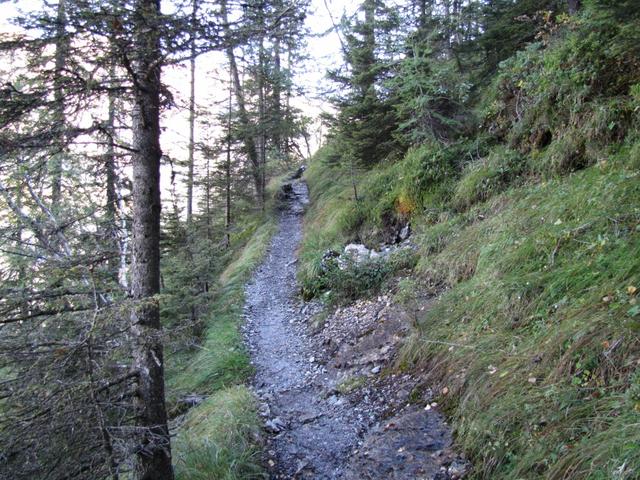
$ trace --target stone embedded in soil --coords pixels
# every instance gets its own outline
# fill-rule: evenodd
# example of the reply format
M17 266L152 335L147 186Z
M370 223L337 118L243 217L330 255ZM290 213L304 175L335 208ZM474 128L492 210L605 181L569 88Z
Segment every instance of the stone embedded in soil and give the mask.
M443 428L441 416L416 408L411 411L405 412L391 419L386 425L375 428L365 435L362 453L353 455L344 480L404 480L421 478L433 480L440 472L446 455L436 455L437 452L447 451L451 444L451 436L449 431Z
M276 417L275 418L268 420L265 424L265 428L268 432L273 433L279 433L286 429L286 425L280 418Z

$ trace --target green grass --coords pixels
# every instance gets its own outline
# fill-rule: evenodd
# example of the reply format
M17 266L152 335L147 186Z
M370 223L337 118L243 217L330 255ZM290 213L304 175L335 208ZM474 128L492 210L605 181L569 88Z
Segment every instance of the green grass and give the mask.
M188 412L186 423L179 428L174 449L177 478L183 480L212 479L242 479L261 478L256 442L258 421L252 395L243 385L253 372L239 329L242 322L242 310L244 303L244 286L263 257L276 226L273 216L268 215L254 220L244 219L244 228L233 237L231 247L235 253L220 276L207 313L202 341L192 349L168 355L166 380L170 412L178 413L175 401L187 394L207 395L207 400Z
M639 139L640 72L637 61L637 22L610 18L585 1L584 15L573 17L545 44L536 42L503 63L489 87L479 93L476 105L481 122L469 138L414 147L401 160L384 162L356 175L359 203L352 198L348 165L340 167L328 167L324 151L315 158L307 175L315 203L307 219L300 275L302 282L318 281L321 254L328 246L337 250L350 240L376 242L383 230L398 220L410 220L420 255L411 278L399 282L395 298L411 305L415 287L437 296L426 313L416 316L415 330L402 351L396 367L420 373L432 390L449 392L438 400L451 420L458 445L474 463L471 479L633 479L640 470L640 203L640 144ZM343 286L353 291L366 284L367 278L356 278Z
M455 204L456 195L435 215L427 206L416 210L411 217L420 256L409 287L426 285L439 294L428 314L417 319L417 328L403 350L397 368L423 372L425 382L439 392L446 386L450 393L439 400L452 421L458 444L475 463L471 478L494 479L631 479L640 468L640 309L634 287L640 291L640 176L636 144L632 141L600 151L608 160L565 176L556 176L546 180L509 174L491 194L476 196L465 205ZM351 240L347 222L335 223L331 220L349 214L351 206L316 189L316 203L307 222L303 247L316 262L321 248ZM376 185L375 174L388 179L384 168L367 172L359 184L365 202L374 201L365 185ZM335 170L320 171L323 164L312 164L311 188L337 176ZM506 149L507 158L492 158L493 165L527 164ZM462 174L453 192L460 192L469 176ZM365 218L359 229L375 228L376 223ZM398 185L391 184L388 191L400 191Z
M433 229L443 230L441 226L427 227L421 237L423 253L418 273L449 287L419 324L419 329L403 352L404 365L424 369L433 385L448 387L452 394L441 400L454 420L459 444L474 458L476 478L628 478L640 468L640 434L637 401L624 399L640 362L640 318L636 310L637 295L628 293L640 283L640 172L634 169L593 167L568 177L511 190L469 212L479 220L466 225L451 218L456 234L447 236L435 251L432 246ZM460 346L447 348L437 341Z
M244 285L252 272L262 259L275 228L274 221L252 226L245 231L239 240L245 245L240 247L235 257L221 275L206 321L204 339L193 351L169 356L167 382L168 388L172 395L177 395L189 393L210 394L224 387L244 382L252 372L239 330L244 302Z
M173 453L177 480L246 480L264 478L260 466L260 452L254 440L259 433L257 428L258 420L255 414L254 396L244 386L228 387L216 393L196 408L190 411L173 444Z

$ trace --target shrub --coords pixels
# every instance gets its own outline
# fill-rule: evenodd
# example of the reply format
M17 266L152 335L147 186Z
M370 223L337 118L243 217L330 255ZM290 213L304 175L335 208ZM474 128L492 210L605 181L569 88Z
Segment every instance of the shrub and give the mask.
M360 262L349 260L344 264L340 265L337 259L332 259L325 263L325 269L320 271L318 275L303 279L302 286L303 298L310 299L324 292L328 292L330 303L343 303L359 298L376 294L390 277L402 270L413 269L417 262L417 254L410 250L403 249L394 253L387 258L375 258Z

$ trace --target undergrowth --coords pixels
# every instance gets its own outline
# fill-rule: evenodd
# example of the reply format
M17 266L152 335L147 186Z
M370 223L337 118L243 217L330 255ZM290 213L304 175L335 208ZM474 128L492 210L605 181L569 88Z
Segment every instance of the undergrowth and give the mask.
M174 444L175 475L177 479L202 480L216 479L225 480L246 480L264 478L260 466L260 453L255 444L255 436L259 434L253 395L245 387L235 386L218 391L196 408L189 412L186 419L179 432Z
M216 479L241 480L264 478L258 442L260 431L254 396L245 385L253 371L239 328L243 320L244 286L264 256L276 227L275 216L268 214L243 218L238 221L239 227L231 238L231 245L226 256L226 266L220 273L208 296L208 304L203 312L202 333L190 346L168 353L166 379L169 411L173 416L183 414L184 407L179 401L187 395L205 397L204 401L187 412L184 421L180 420L173 449L176 478L180 480Z
M373 247L385 239L385 231L401 222L410 222L420 258L398 297L411 297L407 289L426 285L435 298L430 309L416 318L416 329L402 351L397 367L422 372L427 384L443 393L439 400L452 421L458 444L473 462L472 479L633 479L640 470L640 215L640 142L638 134L640 101L637 22L608 17L594 6L578 17L564 20L557 33L540 39L505 62L476 104L481 122L475 135L442 144L432 142L411 148L402 160L384 162L365 172L328 165L332 145L318 152L307 174L314 204L306 219L299 275L303 284L321 283L361 293L368 290L370 278L360 272L343 284L324 273L321 255L328 249L338 250L349 241L361 241Z

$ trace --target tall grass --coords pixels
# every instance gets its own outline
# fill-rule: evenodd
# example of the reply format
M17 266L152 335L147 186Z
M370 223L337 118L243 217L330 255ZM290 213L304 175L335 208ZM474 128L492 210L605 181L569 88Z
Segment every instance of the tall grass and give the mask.
M167 356L167 386L170 408L184 394L199 394L207 397L205 401L188 412L186 420L178 429L174 449L176 476L181 480L217 479L226 480L239 480L262 478L258 442L259 426L253 396L244 385L253 371L239 328L243 320L244 286L263 257L276 226L274 217L269 215L252 220L245 217L242 230L233 238L232 247L234 251L229 264L220 276L207 315L203 340L192 349Z

